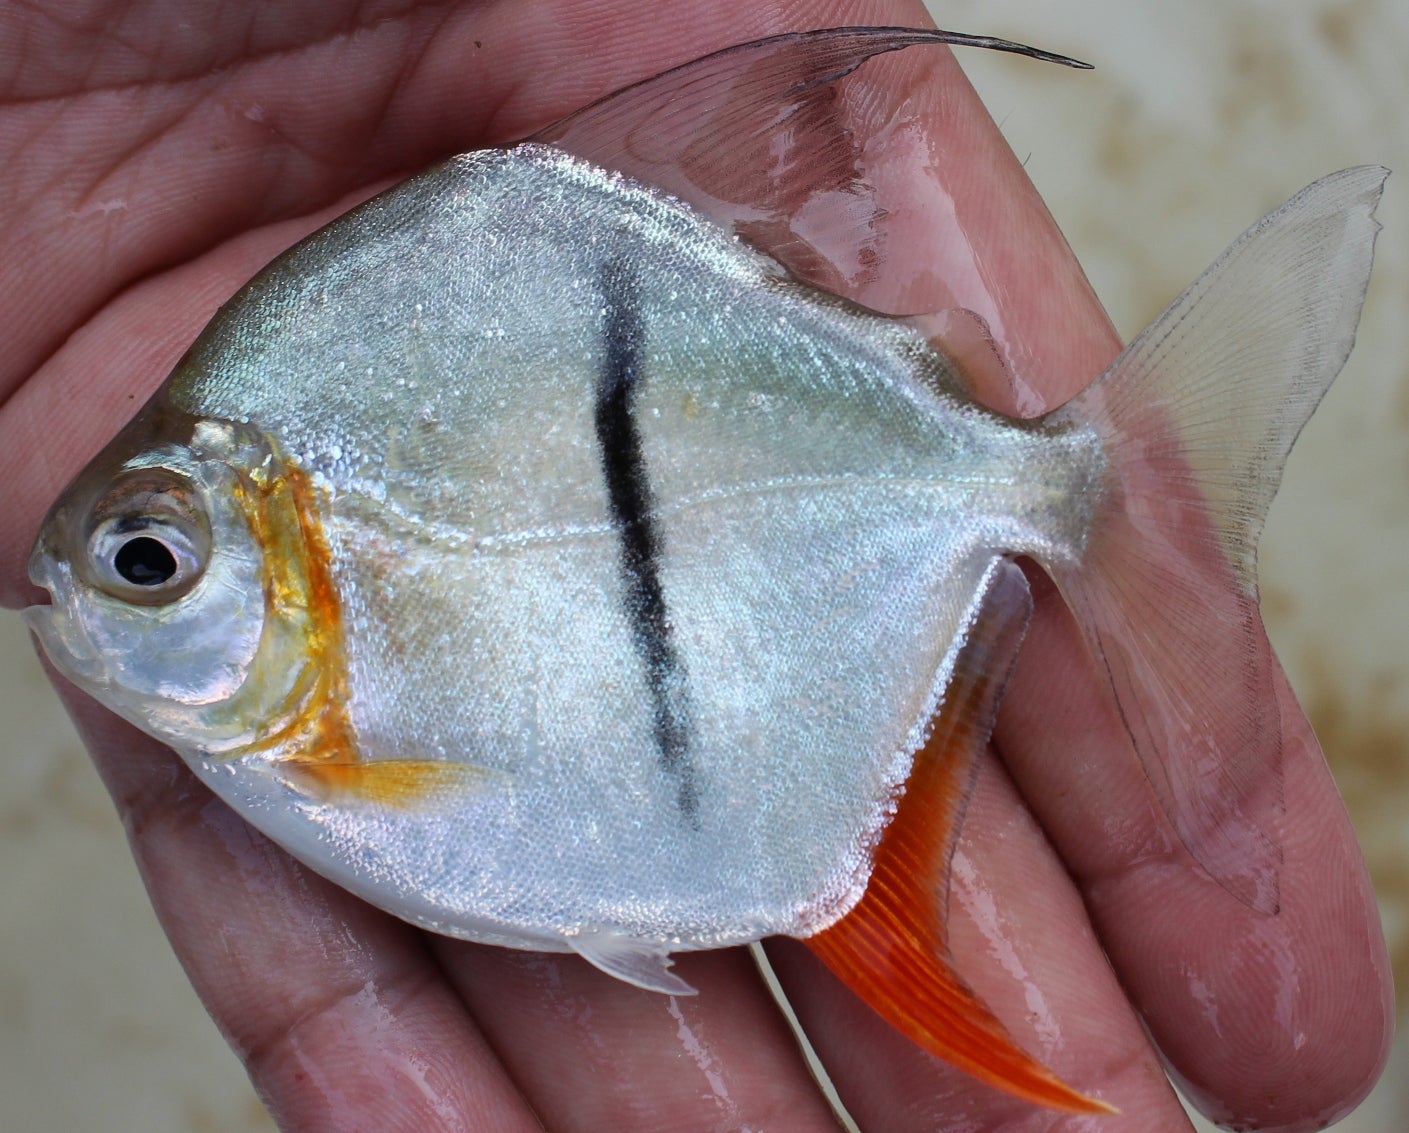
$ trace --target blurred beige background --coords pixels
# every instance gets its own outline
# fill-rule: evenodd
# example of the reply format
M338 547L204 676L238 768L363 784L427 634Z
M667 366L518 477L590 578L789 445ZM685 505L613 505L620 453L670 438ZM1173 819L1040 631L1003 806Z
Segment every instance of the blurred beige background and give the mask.
M1400 977L1409 974L1409 620L1409 80L1409 5L1402 0L1186 0L1178 5L1136 5L1119 0L1049 3L1015 0L948 0L930 4L942 26L1021 39L1092 61L1099 70L1083 75L968 51L962 61L1037 182L1125 337L1137 331L1250 221L1315 177L1348 164L1379 162L1399 171L1385 195L1377 266L1355 356L1301 440L1264 540L1262 578L1270 630L1323 740L1367 849ZM107 800L35 661L18 617L0 613L0 760L8 783L0 802L0 1126L15 1131L103 1129L115 1133L240 1133L271 1128L237 1063L207 1020L156 926ZM1349 1133L1402 1133L1409 1125L1409 1044L1401 1042L1392 1068L1368 1103L1340 1128Z

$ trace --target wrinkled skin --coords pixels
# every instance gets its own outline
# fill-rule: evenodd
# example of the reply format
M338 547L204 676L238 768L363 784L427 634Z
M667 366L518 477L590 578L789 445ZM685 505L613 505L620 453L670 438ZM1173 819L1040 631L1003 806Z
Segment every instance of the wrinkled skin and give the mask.
M10 607L37 600L23 562L47 504L164 376L218 304L274 254L371 191L445 154L519 136L613 88L718 47L783 30L843 23L925 24L919 3L538 1L182 4L101 1L0 7L0 436L0 587ZM957 857L952 907L958 963L1025 1042L1067 1080L1120 1106L1123 1118L1062 1118L1009 1099L928 1058L886 1028L792 941L770 945L772 957L844 1099L864 1128L901 1132L957 1125L967 1129L1187 1130L1140 1020L1213 1116L1242 1125L1309 1129L1341 1113L1367 1090L1384 1058L1391 1018L1387 967L1372 896L1347 820L1304 721L1285 688L1287 813L1281 915L1268 919L1243 908L1198 873L1163 826L1056 595L1040 586L1035 622L972 806ZM281 1125L294 1130L602 1130L835 1127L744 951L682 956L677 970L702 993L680 1001L623 986L571 957L517 953L429 937L366 906L298 866L213 799L168 752L68 688L61 689L122 814L158 913L194 983ZM1067 398L1116 353L1114 334L1025 176L950 60L936 52L932 78L944 92L933 128L946 138L946 184L982 272L951 284L958 303L998 303L1021 379L1050 404ZM1042 44L1098 57L1101 44Z

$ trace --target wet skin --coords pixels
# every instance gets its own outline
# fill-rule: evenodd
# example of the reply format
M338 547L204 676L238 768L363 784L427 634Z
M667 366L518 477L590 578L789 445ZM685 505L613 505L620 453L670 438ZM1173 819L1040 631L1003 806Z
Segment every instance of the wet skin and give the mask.
M0 509L0 583L7 606L35 601L23 563L47 504L163 378L217 305L278 251L370 192L444 154L518 137L612 88L719 47L779 31L841 23L925 24L919 3L675 3L663 17L654 4L518 2L419 6L229 5L179 29L161 5L108 3L73 25L18 6L4 13L2 41L26 46L0 66L0 342ZM1039 582L1037 615L965 825L954 872L953 935L959 965L1025 1044L1066 1080L1121 1107L1122 1118L1063 1118L1012 1100L927 1057L884 1026L791 941L769 949L846 1102L866 1129L921 1130L962 1115L966 1128L1187 1129L1135 1012L1217 1119L1307 1129L1341 1112L1371 1085L1391 1031L1388 971L1369 885L1342 808L1300 713L1282 692L1287 734L1282 912L1272 919L1243 908L1196 870L1164 826L1061 604ZM677 969L702 995L676 1000L626 987L568 957L517 953L432 938L374 911L295 864L203 791L170 754L67 687L62 691L120 809L159 915L199 992L287 1129L597 1129L833 1128L832 1120L743 951L683 956ZM949 57L937 50L918 63L946 163L940 175L968 250L926 304L984 310L1028 395L1055 405L1082 387L1117 351L1116 337L1025 177ZM1099 45L1042 44L1097 55Z

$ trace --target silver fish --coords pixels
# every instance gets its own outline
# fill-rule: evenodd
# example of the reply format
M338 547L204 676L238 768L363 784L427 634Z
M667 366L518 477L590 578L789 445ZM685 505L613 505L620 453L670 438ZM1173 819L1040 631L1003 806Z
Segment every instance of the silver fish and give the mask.
M1070 1109L1100 1109L1021 1052L939 956L943 930L933 893L1031 605L1015 556L1039 562L1078 614L1158 799L1191 852L1234 896L1258 908L1275 905L1278 720L1264 718L1271 659L1257 611L1253 546L1293 439L1348 355L1368 277L1384 170L1353 168L1315 183L1249 230L1082 394L1045 418L1013 420L976 403L963 373L914 320L881 316L812 287L826 275L794 229L759 252L729 230L765 232L768 209L724 194L689 204L625 174L643 127L666 151L687 142L702 106L747 73L754 101L812 100L874 53L955 36L852 28L745 45L620 93L523 144L459 156L378 196L282 255L219 313L155 397L56 503L34 548L30 575L53 599L26 612L54 665L105 705L175 748L204 782L299 859L381 908L435 932L511 947L572 951L640 987L687 994L668 956L784 934L803 938L895 1024L939 1054L1025 1097ZM881 907L932 946L913 959L932 986L889 998L864 976ZM843 148L775 177L772 188L798 189L836 177ZM1238 650L1236 680L1204 664L1197 644L1214 632ZM977 1047L931 1022L955 1009L986 1037Z

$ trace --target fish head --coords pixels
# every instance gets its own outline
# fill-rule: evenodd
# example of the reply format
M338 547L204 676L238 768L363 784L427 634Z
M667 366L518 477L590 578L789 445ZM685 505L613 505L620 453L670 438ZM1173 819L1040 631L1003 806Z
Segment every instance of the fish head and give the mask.
M268 443L248 427L190 417L159 406L144 411L62 494L45 519L29 560L30 578L50 595L50 603L31 606L24 616L50 659L67 678L118 714L187 753L218 751L247 745L268 729L297 686L306 651L307 591L287 577L298 565L273 564L274 554L299 536L297 518L280 494L286 481Z

